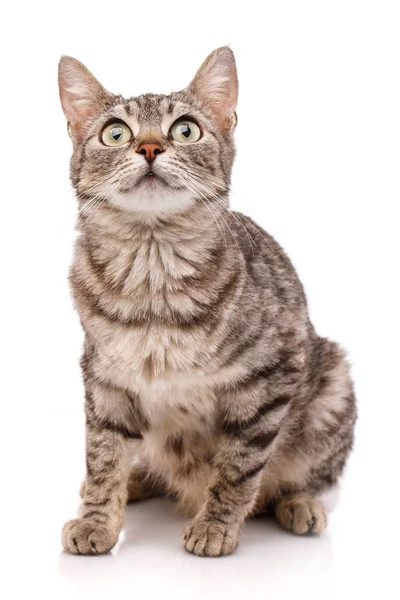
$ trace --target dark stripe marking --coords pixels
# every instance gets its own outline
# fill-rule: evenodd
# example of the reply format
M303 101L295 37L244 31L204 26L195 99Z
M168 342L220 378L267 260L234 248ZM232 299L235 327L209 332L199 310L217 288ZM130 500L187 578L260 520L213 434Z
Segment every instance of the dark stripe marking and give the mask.
M260 449L265 448L275 439L279 431L279 429L267 432L258 434L249 439L246 443L247 446L255 447Z
M276 397L273 401L270 400L261 405L253 416L245 420L241 421L237 420L233 421L225 421L223 425L223 430L227 435L236 436L240 436L247 429L255 425L261 419L269 413L276 409L286 405L291 401L291 396L285 394Z
M263 462L252 469L247 471L243 473L236 479L232 481L230 481L230 484L234 487L236 487L244 483L246 480L255 476L263 469L267 461L263 461Z

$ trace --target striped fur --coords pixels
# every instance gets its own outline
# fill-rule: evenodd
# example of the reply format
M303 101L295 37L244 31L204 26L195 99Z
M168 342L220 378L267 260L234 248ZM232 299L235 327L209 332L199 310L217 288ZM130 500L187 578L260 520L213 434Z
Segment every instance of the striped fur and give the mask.
M326 525L325 509L316 497L336 483L352 445L355 416L354 394L344 353L331 341L318 337L309 321L303 288L288 258L273 238L247 217L229 210L228 196L234 151L233 132L236 121L237 80L233 54L225 47L211 54L187 89L167 96L149 94L127 100L108 93L78 61L64 57L60 64L60 93L74 147L70 174L79 202L78 234L70 276L72 292L85 334L82 368L86 392L87 466L80 515L63 529L63 548L76 554L109 552L118 539L126 502L169 492L192 518L182 536L185 549L199 555L216 556L234 551L242 521L255 513L271 509L281 524L296 533L320 533ZM120 119L130 127L134 138L125 147L106 148L99 137L105 124ZM168 133L171 126L181 115L196 121L203 132L200 141L190 144L175 143ZM136 150L143 140L161 144L164 151L153 162L156 181L142 182L149 165Z

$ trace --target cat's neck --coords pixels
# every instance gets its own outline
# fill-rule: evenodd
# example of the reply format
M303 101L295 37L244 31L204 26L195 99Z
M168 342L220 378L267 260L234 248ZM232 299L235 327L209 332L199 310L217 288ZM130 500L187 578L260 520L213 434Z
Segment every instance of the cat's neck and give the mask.
M81 234L77 241L75 257L71 273L71 280L77 303L81 302L82 315L87 308L87 298L92 297L90 305L99 306L104 313L125 322L179 324L197 323L199 319L205 319L232 278L239 251L238 246L227 243L225 225L228 216L221 207L218 214L215 209L199 204L184 214L159 217L152 219L137 219L134 215L103 206L87 221L81 220L78 228Z
M224 222L224 214L227 210L227 206L198 203L179 213L166 213L162 214L150 213L138 213L125 211L106 204L99 207L87 215L81 213L77 227L78 231L89 240L112 237L116 242L136 244L149 239L162 243L179 244L186 240L201 238L208 244L221 236L221 228Z
M184 213L158 216L140 215L119 210L106 205L99 208L87 218L81 218L78 227L84 245L94 261L112 275L112 282L122 282L128 272L138 280L146 275L160 278L160 284L182 280L191 276L199 277L214 259L215 255L225 248L226 237L223 230L225 221L224 212L226 210L223 206L213 207L200 203L192 207Z

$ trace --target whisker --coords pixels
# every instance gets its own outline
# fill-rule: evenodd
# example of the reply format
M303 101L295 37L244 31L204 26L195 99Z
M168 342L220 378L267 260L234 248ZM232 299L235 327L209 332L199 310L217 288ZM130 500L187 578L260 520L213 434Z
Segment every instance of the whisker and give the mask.
M274 251L269 241L263 233L257 229L253 223L243 214L233 210L227 207L227 212L229 212L236 220L241 218L245 220L248 224L250 226L262 237L269 247L274 254ZM248 237L256 247L260 255L262 254L260 250L253 237L241 221L239 221L242 227L245 231ZM213 196L215 200L221 202L219 195L214 194ZM202 181L198 184L205 188L209 187ZM193 175L198 178L198 175L194 173ZM227 190L226 186L219 186L224 188ZM209 188L208 188L211 193L213 191Z
M254 257L253 242L257 246L254 241L254 239L252 243L252 239L249 233L242 223L238 220L236 216L233 212L228 209L228 207L223 204L220 197L209 187L202 182L196 181L197 185L205 190L208 195L208 197L218 201L226 213L229 213L244 230L246 234L249 239L250 245L252 249L253 255ZM237 246L237 240L229 226L221 214L220 216L231 233L232 237L235 239ZM193 180L191 184L194 184Z
M187 180L185 180L186 187L204 204L209 211L213 218L221 234L221 236L224 240L225 246L227 249L227 243L226 236L224 236L219 224L216 216L213 212L210 205L208 205L205 201L198 193L195 188L192 188L190 184L189 184Z
M209 200L210 196L208 196L202 192L199 188L199 186L198 182L194 182L193 180L190 180L191 184L195 189L197 193L198 197L200 197L205 201ZM223 216L224 209L219 215L225 225L225 226L229 231L238 248L239 248L239 244L238 244L236 236L233 234L232 230L229 226L229 225ZM207 204L207 205L211 210L211 205ZM225 241L226 243L226 239L225 237Z

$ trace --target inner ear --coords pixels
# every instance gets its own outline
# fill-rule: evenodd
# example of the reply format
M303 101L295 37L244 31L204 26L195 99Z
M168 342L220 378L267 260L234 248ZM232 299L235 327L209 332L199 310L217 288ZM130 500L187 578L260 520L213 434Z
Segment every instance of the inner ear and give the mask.
M189 86L189 90L193 93L198 100L209 112L219 129L223 132L233 130L237 122L236 111L238 96L238 82L236 65L233 52L227 47L221 47L210 54L203 63Z
M80 61L68 56L63 56L59 63L58 79L59 83L60 98L63 110L68 123L68 131L73 139L81 139L86 124L91 120L101 114L105 109L113 97L98 81L92 74Z

